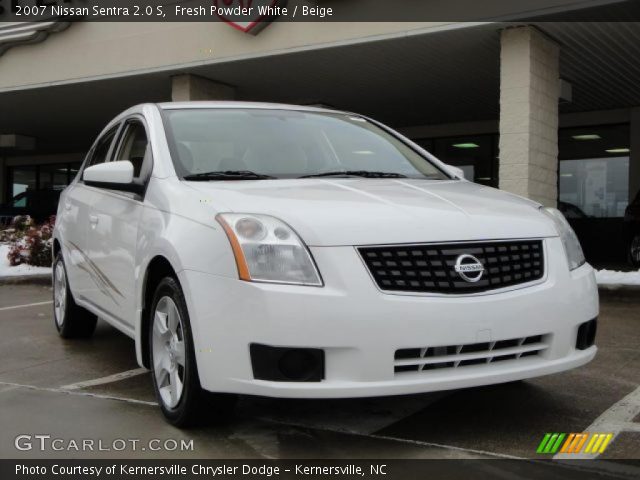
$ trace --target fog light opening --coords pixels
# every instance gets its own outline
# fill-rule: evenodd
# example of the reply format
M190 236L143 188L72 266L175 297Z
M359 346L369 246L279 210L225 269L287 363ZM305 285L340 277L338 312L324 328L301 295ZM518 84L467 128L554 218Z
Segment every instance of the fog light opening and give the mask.
M597 328L597 319L593 319L580 325L578 329L576 343L576 349L581 350L585 350L589 348L595 344L595 340Z
M288 347L275 347L259 344L250 344L250 351L251 361L254 378L258 380L285 382L319 382L324 379L325 363L324 350L316 348Z
M278 363L278 367L283 376L293 381L304 381L310 379L314 374L318 367L318 363L317 358L305 350L296 349L287 351L283 354Z

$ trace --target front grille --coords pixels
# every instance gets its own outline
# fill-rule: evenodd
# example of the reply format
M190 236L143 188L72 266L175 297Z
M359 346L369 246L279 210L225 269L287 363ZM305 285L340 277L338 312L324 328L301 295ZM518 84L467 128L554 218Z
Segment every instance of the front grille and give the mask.
M544 273L544 260L542 240L525 240L521 241L507 241L437 244L378 246L357 248L380 290L391 291L456 294L466 294L513 286L541 279ZM474 283L466 280L454 269L458 257L465 254L474 256L484 266L484 271L479 281Z
M548 335L538 335L497 341L470 344L417 348L396 349L394 361L394 373L429 371L444 369L452 369L474 365L485 365L498 362L517 360L524 357L537 356L548 347Z

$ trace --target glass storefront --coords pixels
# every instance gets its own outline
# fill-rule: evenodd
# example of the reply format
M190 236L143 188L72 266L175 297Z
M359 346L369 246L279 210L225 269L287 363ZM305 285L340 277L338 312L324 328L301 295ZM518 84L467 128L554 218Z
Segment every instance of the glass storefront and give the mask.
M627 239L623 222L624 213L630 197L637 192L629 192L630 129L628 124L589 127L576 127L559 129L558 207L569 220L579 237L588 260L595 265L624 265L627 246ZM496 134L423 139L416 141L444 162L463 169L468 180L494 187L499 187L498 168L499 138Z
M17 167L9 168L9 183L10 187L9 192L9 199L14 197L26 191L33 190L37 190L37 168L34 166L26 166L24 167ZM15 205L19 207L24 205Z
M559 139L559 203L566 216L573 218L622 218L629 201L629 167L630 141L628 124L611 126L573 128L560 130Z
M475 135L419 140L417 143L441 160L447 164L463 169L466 179L482 184L494 187L498 187L498 163L497 159L498 151L498 135Z
M622 218L628 203L628 183L629 157L615 157L613 158L603 158L583 159L560 162L560 175L559 202L567 217L582 218L586 217L601 218Z
M38 223L42 222L56 214L60 195L63 190L73 179L79 170L80 162L71 163L30 165L19 165L6 167L7 180L4 197L0 203L0 225L5 225L11 222L12 218L19 215L29 215Z
M43 165L39 167L39 189L64 189L69 183L69 167L66 165Z
M568 128L559 130L559 208L566 216L579 237L588 261L597 266L616 266L620 268L625 265L628 242L623 217L630 198L629 184L630 136L629 124L590 127Z
M3 201L8 202L15 197L24 192L30 191L53 190L61 190L70 183L79 170L80 163L66 163L62 164L53 164L29 166L15 166L7 168L7 178L8 182L7 197Z
M629 200L629 175L630 133L628 124L594 127L582 127L559 129L559 198L560 208L570 217L621 218ZM446 163L461 168L465 173L466 178L477 183L498 187L498 134L422 139L416 142Z

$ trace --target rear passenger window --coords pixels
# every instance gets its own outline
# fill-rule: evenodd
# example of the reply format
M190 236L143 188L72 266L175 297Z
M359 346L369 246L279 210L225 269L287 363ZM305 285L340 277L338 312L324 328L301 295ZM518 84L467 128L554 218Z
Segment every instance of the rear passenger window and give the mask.
M94 149L91 158L88 163L86 167L103 163L107 160L107 156L109 152L110 147L115 135L117 128L116 126L109 131L99 140Z

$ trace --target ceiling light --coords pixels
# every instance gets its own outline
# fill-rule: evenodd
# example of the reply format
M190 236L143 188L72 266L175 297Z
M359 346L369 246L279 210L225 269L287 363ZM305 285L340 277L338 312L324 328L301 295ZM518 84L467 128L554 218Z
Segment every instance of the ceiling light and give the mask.
M630 149L628 148L613 148L611 149L607 149L606 152L609 153L630 153Z
M600 135L596 134L582 134L578 135L575 135L571 137L575 140L583 141L592 140L598 140L602 138Z
M469 142L471 143L461 143L453 144L452 146L456 148L465 149L470 149L479 148L479 146L478 144Z

